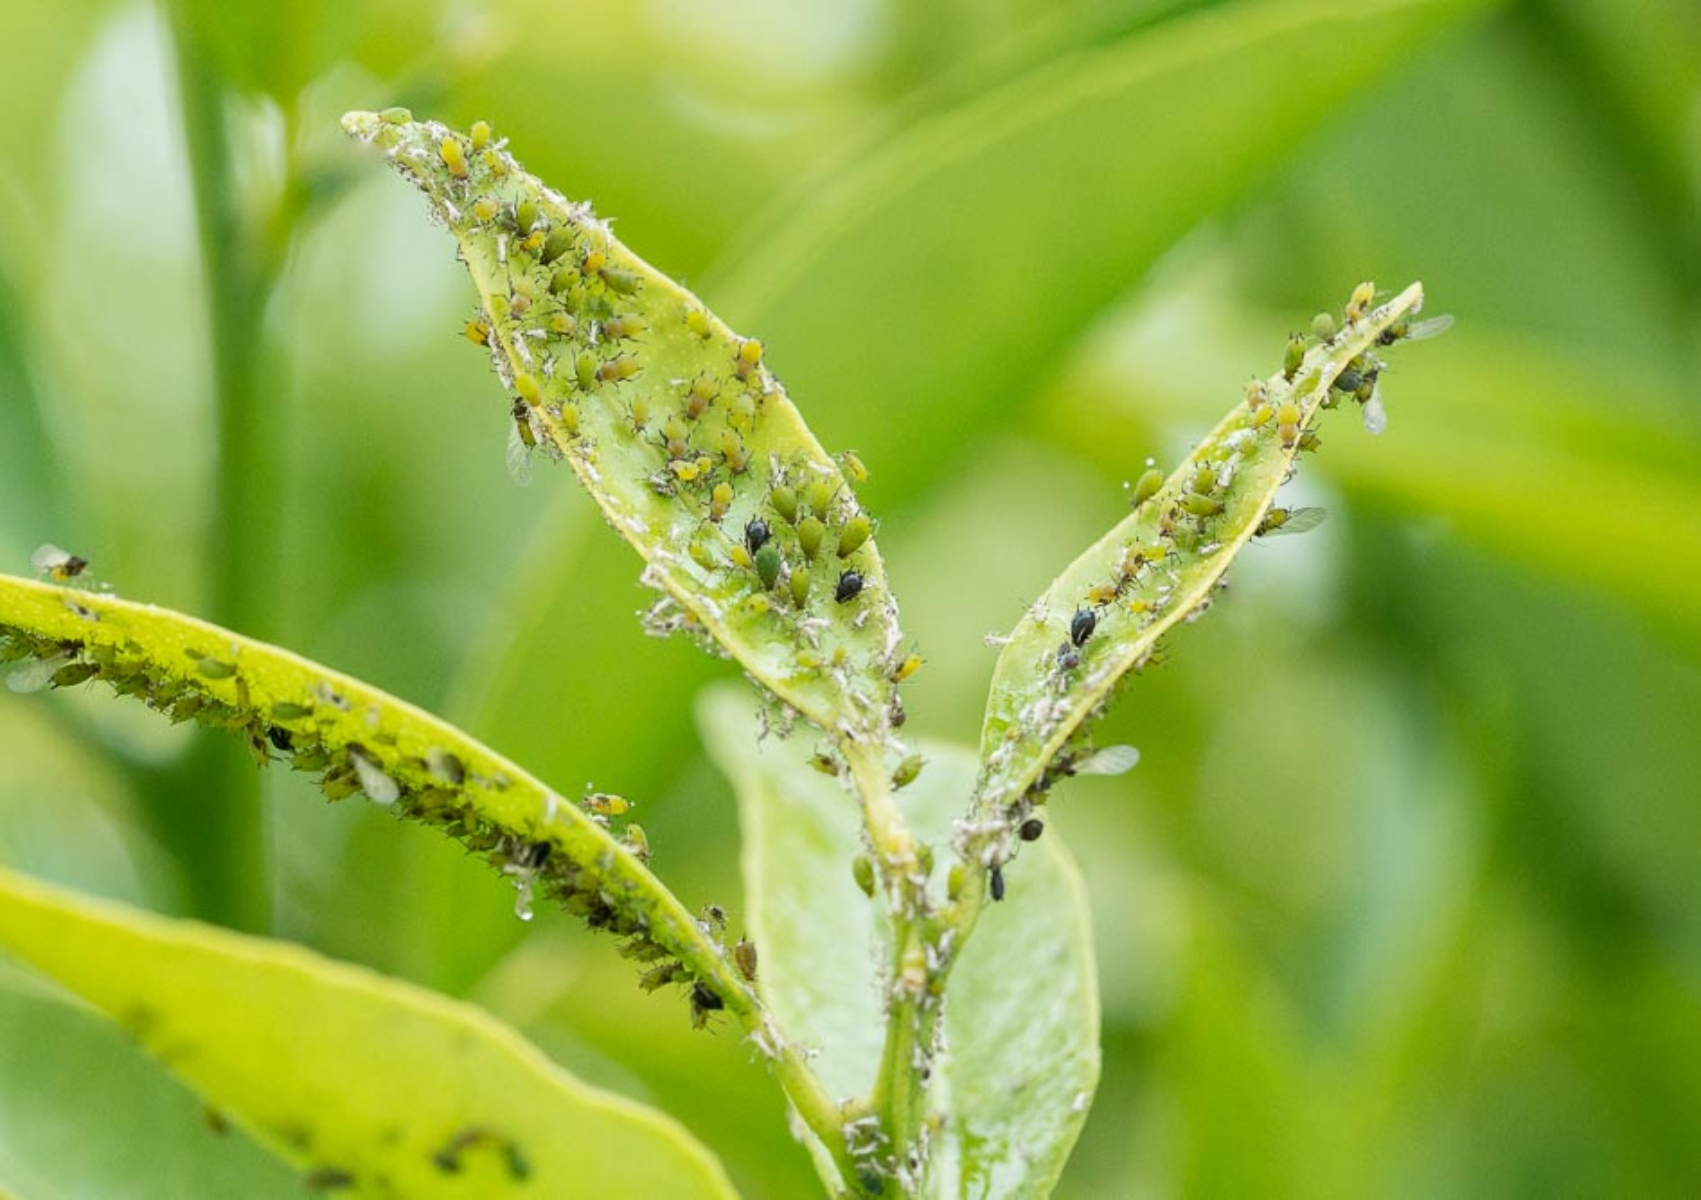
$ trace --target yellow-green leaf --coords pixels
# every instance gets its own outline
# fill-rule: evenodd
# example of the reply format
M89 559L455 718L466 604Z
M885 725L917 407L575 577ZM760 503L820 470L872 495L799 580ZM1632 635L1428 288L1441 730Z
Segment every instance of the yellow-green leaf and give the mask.
M709 988L704 997L745 1023L755 1020L752 995L724 959L725 952L647 868L648 842L629 831L614 832L627 803L622 797L595 792L574 803L455 727L393 696L278 648L186 616L91 591L0 575L0 662L20 660L7 679L13 692L99 679L173 717L239 733L262 764L277 756L319 776L320 786L333 800L360 793L398 814L436 827L494 863L520 889L520 915L528 915L532 893L556 900L589 925L624 937L637 958L682 963L675 980Z
M560 1195L730 1197L734 1192L714 1157L664 1114L591 1087L554 1065L516 1033L478 1009L290 946L131 910L0 871L0 944L119 1022L155 1057L268 1148L303 1170L308 1185L385 1196L556 1196Z
M884 733L892 700L891 672L900 641L897 614L871 534L873 526L851 485L865 470L851 455L835 461L816 441L765 363L762 343L734 334L690 293L630 252L585 205L570 203L525 171L481 123L467 136L394 110L385 114L351 113L343 121L349 133L386 151L393 166L426 194L436 216L453 232L480 296L481 312L465 329L471 341L489 348L497 373L513 396L511 415L518 454L536 450L568 460L609 521L646 559L644 579L665 597L646 620L652 632L683 631L712 639L777 696L824 728L875 741Z
M1204 612L1233 558L1261 529L1270 530L1275 496L1315 434L1311 426L1320 409L1342 402L1350 380L1374 397L1380 365L1373 350L1399 340L1423 302L1420 284L1372 309L1368 284L1355 291L1344 325L1329 336L1293 340L1284 369L1249 386L1245 403L1237 404L1165 481L1136 484L1136 509L1066 568L1014 629L996 665L982 736L983 772L977 788L976 814L958 841L966 860L994 867L1008 855L1017 828L1055 780L1084 767L1085 747L1079 736L1089 718L1109 701L1118 682L1153 656L1163 635Z

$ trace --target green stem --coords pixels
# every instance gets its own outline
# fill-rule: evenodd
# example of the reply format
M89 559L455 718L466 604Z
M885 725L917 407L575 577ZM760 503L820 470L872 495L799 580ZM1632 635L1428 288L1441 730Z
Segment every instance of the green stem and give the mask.
M265 635L266 585L276 543L274 466L266 448L274 437L259 400L257 374L268 280L259 263L234 191L234 166L225 122L224 91L191 5L182 1L169 6L179 97L190 164L202 261L218 438L218 459L208 551L212 570L211 613L217 620L250 633ZM262 932L268 924L268 885L259 806L260 776L243 750L220 739L203 738L149 799L160 837L179 859L195 913L238 929Z

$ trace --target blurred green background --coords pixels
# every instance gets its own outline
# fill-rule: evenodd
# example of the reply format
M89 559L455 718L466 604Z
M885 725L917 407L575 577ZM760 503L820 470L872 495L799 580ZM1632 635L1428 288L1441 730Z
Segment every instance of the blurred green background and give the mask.
M1400 352L1383 382L1392 428L1374 440L1339 413L1291 497L1330 510L1319 532L1249 548L1223 601L1129 690L1102 733L1145 752L1134 774L1064 788L1052 810L1092 889L1104 1003L1104 1083L1059 1195L1691 1196L1701 1191L1701 203L1701 13L1690 0L1186 3L1182 0L731 0L724 2L1 3L0 151L0 563L22 574L39 542L73 548L124 595L195 611L299 650L463 722L569 794L588 780L636 798L661 874L690 902L739 908L734 804L696 744L692 696L729 668L639 633L636 561L560 471L517 488L504 468L505 406L485 358L459 337L473 291L414 193L340 138L342 110L399 103L459 124L487 117L531 170L616 220L622 238L769 347L769 360L829 448L856 447L907 627L929 661L909 689L910 731L973 741L994 656L983 644L1123 510L1122 482L1185 451L1319 307L1337 307L1357 280L1423 281L1454 332ZM693 1033L677 997L641 994L611 945L548 913L522 926L503 882L432 834L249 765L243 749L82 691L0 704L0 861L98 893L265 930L487 1004L580 1073L679 1114L754 1197L814 1194L774 1089L734 1035ZM127 1070L121 1047L82 1064L65 1122Z

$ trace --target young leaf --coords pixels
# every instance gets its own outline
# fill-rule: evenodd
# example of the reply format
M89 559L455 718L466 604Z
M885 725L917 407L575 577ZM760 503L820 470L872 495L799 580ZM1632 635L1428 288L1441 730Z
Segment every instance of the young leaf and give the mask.
M734 335L690 293L632 254L585 205L571 204L523 170L481 122L469 136L393 111L345 116L349 133L386 151L392 164L426 194L436 216L452 231L481 298L481 313L466 329L472 340L489 348L497 372L514 397L511 414L518 443L567 459L612 524L646 559L645 581L665 594L646 622L652 631L706 634L782 700L822 727L871 741L882 740L892 699L891 666L900 638L896 612L871 535L873 526L846 477L863 471L849 455L843 469L815 440L763 360L762 343Z
M303 1170L308 1186L352 1188L371 1195L646 1195L732 1197L735 1193L712 1155L666 1115L593 1088L558 1068L510 1029L476 1008L291 946L131 910L0 871L0 945L43 971L121 1024L155 1057L263 1145Z
M645 961L666 961L677 983L702 985L742 1024L760 1026L751 995L697 921L643 865L649 847L631 835L617 838L607 825L627 803L620 797L593 794L577 805L449 724L381 691L274 647L182 615L102 594L0 575L0 662L21 660L6 680L12 691L76 684L95 677L173 717L241 733L261 764L277 755L316 775L325 794L336 800L359 792L400 815L434 826L491 861L517 884L523 917L535 892L556 900L591 926L627 938L629 951Z
M956 955L944 1025L946 1052L937 1071L950 1097L951 1119L936 1142L928 1195L1043 1195L1053 1186L1086 1116L1099 1071L1097 990L1084 885L1059 838L1052 836L1024 847L1021 881L1024 903L1003 905L983 918L980 935ZM890 936L874 903L859 890L849 865L863 850L857 821L837 783L812 768L807 747L791 742L754 744L749 700L728 689L708 693L698 712L710 754L733 781L739 797L749 929L760 954L759 990L775 1015L798 1038L819 1048L814 1063L831 1093L866 1096L881 1065L879 962L890 958ZM923 742L924 770L901 794L903 807L924 840L943 843L975 776L976 758L963 748Z
M1375 290L1367 283L1355 291L1344 325L1326 337L1292 339L1282 371L1248 387L1247 401L1230 412L1165 482L1153 471L1135 487L1136 509L1071 564L1035 603L1011 635L995 668L982 736L983 765L971 819L958 841L964 859L990 869L1008 858L1015 830L1055 780L1081 769L1087 756L1083 726L1109 701L1118 682L1150 659L1166 632L1204 612L1235 555L1259 532L1274 526L1270 516L1277 489L1294 473L1300 451L1317 444L1312 423L1319 411L1349 394L1364 407L1367 424L1380 409L1375 349L1406 337L1424 296L1418 283L1378 307L1370 307Z

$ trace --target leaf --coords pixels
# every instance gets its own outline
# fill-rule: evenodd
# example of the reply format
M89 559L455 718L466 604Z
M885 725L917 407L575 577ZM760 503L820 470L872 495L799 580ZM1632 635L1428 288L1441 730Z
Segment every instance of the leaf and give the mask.
M630 832L617 840L607 825L626 805L622 797L594 793L576 805L456 728L394 697L292 654L189 617L105 595L0 575L0 662L23 659L6 680L13 692L99 679L173 717L243 734L260 764L277 755L318 776L320 787L334 800L359 792L400 815L434 826L498 866L520 891L519 910L526 916L533 892L549 896L589 925L628 939L626 951L645 961L666 959L677 983L701 982L739 1021L755 1021L752 997L724 960L724 952L643 864L649 847Z
M1318 128L1446 26L1484 5L1470 0L1260 0L1227 4L1067 55L947 111L923 118L802 197L785 196L701 287L723 312L763 328L778 362L828 437L853 436L884 482L917 488L931 482L960 443L1030 397L1093 318L1126 292L1178 239L1253 187Z
M199 1104L191 1092L159 1070L111 1022L9 969L0 968L0 1139L0 1196L123 1196L137 1200L172 1200L184 1196L239 1195L255 1199L301 1200L302 1190L298 1175ZM93 1106L103 1113L123 1113L123 1119L100 1119Z
M764 362L761 342L736 336L685 290L633 255L586 206L570 204L523 170L482 125L467 137L391 109L387 114L351 113L343 121L351 135L385 149L393 165L428 196L435 215L454 232L483 304L468 336L490 347L497 373L515 396L511 415L519 441L568 460L607 518L646 559L645 581L665 595L646 620L651 632L707 635L777 696L822 727L874 742L883 738L893 694L890 677L901 636L867 516L839 465L817 443Z
M934 1195L1037 1195L1050 1190L1083 1123L1098 1078L1098 1001L1084 886L1060 839L1050 837L1025 846L1019 885L1010 902L989 908L950 977L946 1018L947 1050L940 1073L952 1116L936 1144ZM810 767L808 748L796 740L751 748L752 723L747 698L724 687L708 692L699 707L699 720L712 756L734 782L740 803L749 927L761 957L757 987L779 1022L801 1042L818 1046L815 1067L832 1095L866 1095L882 1057L877 962L890 958L889 933L853 880L851 860L863 851L855 810L845 804L840 785ZM900 803L922 838L943 842L975 776L975 757L962 747L922 743L926 765L919 778L900 793Z
M306 1171L310 1185L349 1187L368 1195L662 1195L731 1197L734 1191L712 1156L665 1115L583 1084L481 1010L290 946L126 909L0 871L0 944L56 979L120 1023L155 1057L269 1149Z
M1348 371L1360 376L1373 398L1381 365L1371 350L1404 334L1422 303L1422 286L1414 284L1385 304L1363 312L1373 288L1361 284L1348 308L1361 314L1326 340L1293 341L1285 370L1249 387L1247 402L1236 406L1160 486L1154 469L1136 488L1137 508L1065 569L1012 632L995 668L982 736L983 772L977 786L974 816L960 844L965 860L992 867L1007 856L1014 830L1057 779L1072 773L1085 750L1077 737L1127 673L1144 665L1167 632L1203 613L1234 557L1265 524L1277 491L1293 472L1319 410L1340 400L1335 387Z

